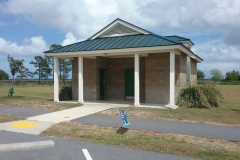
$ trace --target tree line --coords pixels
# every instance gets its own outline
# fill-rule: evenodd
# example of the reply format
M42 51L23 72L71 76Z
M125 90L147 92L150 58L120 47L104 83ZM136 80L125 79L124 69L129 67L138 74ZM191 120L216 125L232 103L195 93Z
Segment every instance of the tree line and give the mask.
M32 60L29 64L33 65L36 69L36 70L32 72L27 68L24 65L24 59L15 59L11 56L9 55L8 54L7 59L9 63L10 72L12 76L12 80L14 81L15 76L19 79L23 79L29 77L33 78L35 75L38 76L38 81L39 85L42 79L48 79L49 76L53 76L54 70L54 62L53 57L41 56L35 56L33 62ZM64 82L65 79L67 79L72 68L72 66L71 68L72 63L70 60L66 59L59 59L59 69L58 74L59 72L59 78ZM9 75L4 71L0 69L0 80L9 79ZM50 48L51 49L55 49L63 46L56 44L52 44Z
M223 80L228 81L240 81L240 75L239 71L235 71L235 70L228 72L225 74L225 79L221 71L217 69L214 68L210 70L210 75L211 75L210 79L214 81L219 81ZM205 75L203 71L199 70L197 70L197 79L200 80L205 78Z

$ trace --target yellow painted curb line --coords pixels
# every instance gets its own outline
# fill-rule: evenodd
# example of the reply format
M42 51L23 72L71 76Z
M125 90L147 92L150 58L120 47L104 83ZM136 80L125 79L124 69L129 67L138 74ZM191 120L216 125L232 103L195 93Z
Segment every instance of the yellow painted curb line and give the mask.
M8 125L11 127L18 128L30 128L35 127L39 125L38 123L26 122L18 122L16 123Z

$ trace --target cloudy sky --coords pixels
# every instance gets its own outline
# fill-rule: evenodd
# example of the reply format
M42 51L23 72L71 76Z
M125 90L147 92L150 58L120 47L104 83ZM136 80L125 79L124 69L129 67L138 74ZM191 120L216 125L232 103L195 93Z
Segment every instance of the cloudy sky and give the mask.
M150 31L164 36L169 35L177 35L189 38L196 44L192 49L195 53L205 60L198 65L198 69L203 70L208 79L210 68L218 68L225 76L225 72L236 70L240 71L240 0L225 0L223 1L215 0L145 0L141 1L137 0L0 0L0 68L9 73L9 69L7 59L8 54L17 59L25 59L25 66L29 67L32 72L35 69L28 63L37 55L43 55L43 51L48 50L51 44L60 44L65 45L86 39L88 38L114 20L120 18L131 23Z

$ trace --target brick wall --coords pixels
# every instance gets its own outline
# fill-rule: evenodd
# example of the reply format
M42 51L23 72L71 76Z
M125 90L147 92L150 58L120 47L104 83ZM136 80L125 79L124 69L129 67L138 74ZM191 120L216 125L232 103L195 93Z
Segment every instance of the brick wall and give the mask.
M78 57L74 57L73 61L72 62L72 99L74 100L78 100Z
M123 71L127 68L134 68L134 58L132 57L130 58L114 58L110 59L110 63L111 67L109 69L109 81L108 85L107 96L109 99L123 100L125 99L124 95L125 97L125 71Z
M112 58L96 57L96 59L83 58L84 99L85 100L99 100L99 68L107 68L107 100L125 100L125 75L124 70L127 68L134 68L134 57L126 58ZM169 53L160 53L158 54L151 54L147 57L140 57L140 102L152 103L161 104L169 104L169 90L170 72L169 74L170 66L170 57ZM181 89L186 87L186 66L187 56L183 53L180 55L175 55L175 94L176 99ZM73 95L73 99L77 101L78 95L78 59L76 56L73 61L72 75ZM196 71L197 62L191 58L191 83L195 83L197 70Z
M83 75L84 93L83 91L84 96L83 99L86 100L97 100L97 96L96 91L97 93L96 74L96 59L93 59L83 58ZM72 95L73 100L78 100L78 57L74 57L74 59L72 65L72 89L73 97Z
M84 100L97 100L97 84L96 82L97 78L96 63L96 59L83 58L83 75L84 93Z
M197 84L197 61L191 58L190 60L191 64L191 76L190 81L191 85L193 85Z
M181 81L182 76L181 71L181 67L180 69L181 65L181 57L182 59L181 55L175 55L175 96L176 96L178 95L180 91Z
M83 61L83 72L84 94L84 100L99 100L99 69L102 68L106 68L107 70L107 99L110 100L124 100L125 98L125 75L124 70L128 68L134 68L134 59L133 57L129 58L111 58L97 57L96 59L92 59L84 58ZM78 99L78 58L76 57L73 61L73 68L72 72L73 84L73 99L76 100ZM140 92L141 102L144 102L145 96L145 92L144 78L145 80L144 69L145 63L144 58L140 58L140 85L141 87Z
M145 103L146 99L144 98L146 98L146 94L145 90L146 86L146 79L145 81L146 77L145 71L146 65L146 58L144 57L140 57L140 103Z
M169 61L170 63L170 58L169 53L162 53L160 54L149 54L149 55L145 60L145 78L146 84L145 89L146 93L145 99L146 103L148 103L167 104L169 101L169 82L170 76L169 69L170 71L170 66Z

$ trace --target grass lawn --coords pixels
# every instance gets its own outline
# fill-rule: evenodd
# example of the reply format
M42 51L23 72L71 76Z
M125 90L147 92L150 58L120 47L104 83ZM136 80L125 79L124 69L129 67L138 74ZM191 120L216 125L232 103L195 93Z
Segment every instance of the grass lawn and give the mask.
M36 108L45 110L54 111L66 109L73 107L79 106L79 104L72 104L58 103L54 103L53 100L53 86L33 86L35 87L28 86L24 87L14 86L14 93L12 97L7 97L9 87L7 86L0 86L0 105L5 106L23 107L32 108Z
M52 136L64 138L77 140L81 140L98 143L109 145L113 145L117 146L137 149L156 152L163 153L185 156L204 159L215 160L227 160L229 159L236 160L240 159L240 142L232 142L224 140L220 140L204 138L191 136L171 134L160 133L156 133L148 131L128 130L124 128L118 128L84 125L72 122L63 122L58 124L53 125L52 127L41 133L41 135L48 136Z
M225 99L221 107L212 108L208 109L204 108L201 109L197 108L181 108L174 110L167 109L165 110L160 109L144 108L139 108L131 107L125 108L129 117L135 118L154 119L164 119L184 121L207 123L223 125L240 126L240 97L239 99L240 91L240 85L220 85L217 87L219 87L223 94ZM111 109L104 111L98 114L112 115L115 116L119 116L119 109L114 108L116 109Z
M0 112L0 123L13 121L24 120L27 118L21 117L12 116L8 115L2 114Z

